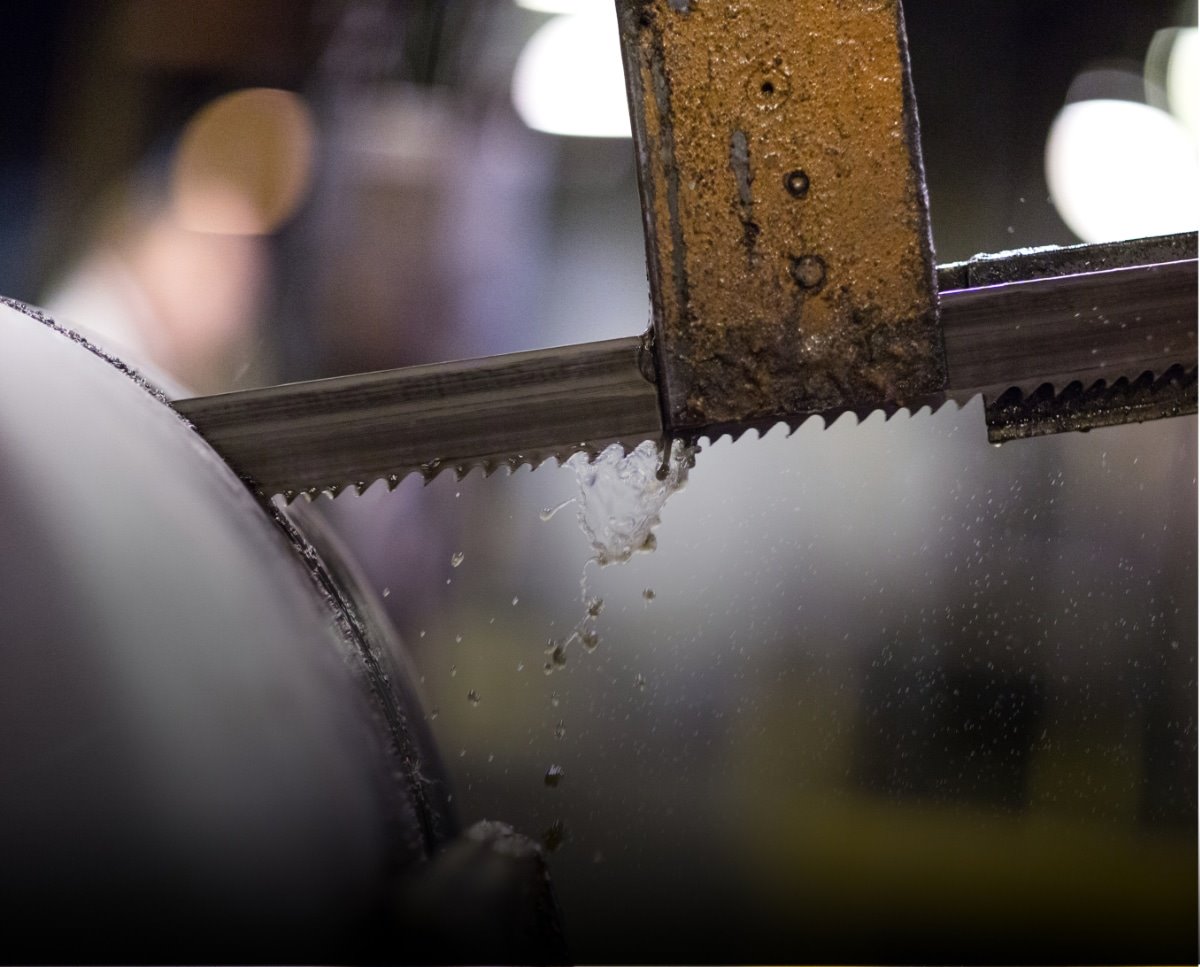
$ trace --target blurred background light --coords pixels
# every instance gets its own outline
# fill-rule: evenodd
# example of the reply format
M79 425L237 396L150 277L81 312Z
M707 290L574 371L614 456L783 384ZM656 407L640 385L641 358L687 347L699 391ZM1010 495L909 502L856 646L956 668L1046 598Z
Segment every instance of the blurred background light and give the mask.
M531 11L554 14L573 14L611 10L614 6L610 0L515 0L517 6Z
M1195 137L1182 123L1158 107L1126 100L1093 99L1066 104L1051 126L1045 156L1047 182L1054 205L1070 229L1084 241L1099 242L1194 230L1198 220L1197 157Z
M1172 113L1190 129L1194 137L1200 137L1200 31L1196 27L1177 30L1172 46L1167 69L1167 88L1168 100Z
M188 123L179 139L171 176L172 209L181 226L194 231L239 235L271 234L292 216L305 198L310 188L316 129L307 105L297 94L277 89L255 88L227 94L201 108Z
M610 6L579 2L561 5L578 8L577 12L556 16L538 29L521 52L513 74L512 93L514 106L524 123L535 130L569 136L618 138L631 136L615 10ZM541 0L524 0L524 6Z

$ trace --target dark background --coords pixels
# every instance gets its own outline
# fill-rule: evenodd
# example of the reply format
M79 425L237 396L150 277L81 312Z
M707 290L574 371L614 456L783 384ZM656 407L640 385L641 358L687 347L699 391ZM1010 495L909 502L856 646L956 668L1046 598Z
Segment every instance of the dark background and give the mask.
M1192 418L988 448L979 402L937 413L714 444L701 454L688 488L666 506L657 553L598 573L568 510L543 524L537 512L573 496L574 474L551 467L486 481L474 477L323 501L407 640L463 820L504 819L534 836L559 827L566 839L549 857L575 958L593 961L988 961L1194 962L1196 958L1196 426ZM198 360L140 346L151 362L202 391L639 333L648 315L631 145L557 138L525 130L509 104L508 82L518 51L545 17L497 0L473 2L59 1L0 9L0 292L52 307L63 284L98 252L139 267L142 239L163 215L172 150L188 118L218 95L249 86L281 87L303 97L319 131L314 181L300 208L276 232L247 239L204 239L203 260L188 261L188 294L246 277L237 320ZM1047 131L1079 72L1104 64L1138 70L1155 30L1195 22L1194 3L909 1L905 8L939 261L1020 246L1076 241L1050 204L1042 166ZM598 649L543 677L544 644L580 619L580 573L606 602ZM163 332L177 333L173 297L162 296ZM555 790L541 781L552 762L566 771Z

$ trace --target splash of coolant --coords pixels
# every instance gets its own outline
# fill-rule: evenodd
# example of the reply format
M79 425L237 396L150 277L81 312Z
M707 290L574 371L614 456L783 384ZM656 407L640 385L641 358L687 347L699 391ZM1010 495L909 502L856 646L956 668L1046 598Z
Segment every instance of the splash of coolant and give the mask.
M576 500L578 521L595 552L594 561L601 566L627 561L636 552L653 550L655 545L653 530L660 522L660 516L667 499L686 485L688 473L694 465L696 448L675 439L666 460L656 443L647 441L626 454L619 445L610 446L591 462L583 453L572 457L567 463L575 471L579 492Z
M662 510L668 498L683 487L695 462L696 447L675 440L667 456L654 442L646 442L626 454L620 446L611 446L590 462L582 453L567 462L577 475L578 495L556 507L542 512L542 519L547 520L569 503L576 503L578 523L591 544L594 554L585 565L580 585L585 614L564 639L551 639L547 644L544 671L548 675L566 664L568 649L577 641L587 653L594 651L600 642L595 625L604 605L603 599L592 595L589 588L587 564L602 566L628 561L635 553L652 551L656 545L653 530L660 522Z

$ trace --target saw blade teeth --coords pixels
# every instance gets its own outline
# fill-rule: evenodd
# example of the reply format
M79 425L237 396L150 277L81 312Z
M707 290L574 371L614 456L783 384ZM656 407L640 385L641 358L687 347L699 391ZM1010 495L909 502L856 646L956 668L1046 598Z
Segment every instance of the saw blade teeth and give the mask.
M978 391L975 396L982 395L989 406L1005 402L1027 401L1035 396L1057 399L1069 394L1101 394L1107 391L1118 392L1125 390L1151 389L1157 385L1194 379L1197 371L1196 367L1180 363L1176 363L1160 371L1146 368L1135 374L1126 374L1113 379L1102 377L1091 379L1037 379L1012 384L1001 391Z
M1090 429L1180 415L1195 413L1197 367L1176 362L1157 373L1147 369L1136 375L1121 376L1114 379L1099 378L1091 380L1042 381L1034 387L1012 386L1002 392L983 394L989 441L997 445L1014 440L1072 430Z

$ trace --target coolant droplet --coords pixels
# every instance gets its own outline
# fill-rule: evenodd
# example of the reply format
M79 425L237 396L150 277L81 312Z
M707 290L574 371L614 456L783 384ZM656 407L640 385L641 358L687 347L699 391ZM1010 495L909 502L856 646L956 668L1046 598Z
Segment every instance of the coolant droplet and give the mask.
M660 514L667 499L685 485L689 469L694 463L695 448L675 440L665 460L659 446L648 441L626 454L620 446L611 446L589 463L585 454L576 454L568 463L575 471L579 490L578 519L595 552L595 559L601 566L626 561L636 552L652 550L655 546L652 531L660 522Z
M544 784L548 787L557 787L564 776L564 771L562 767L558 765L551 765L546 772L544 779Z
M560 719L556 724L554 731L555 738L560 740L564 738L566 734L566 728L564 722Z
M642 592L643 599L649 602L653 601L656 597L656 593L653 589L647 588Z
M452 567L456 568L460 566L464 559L464 553L461 551L457 551L451 557L450 562Z
M540 519L544 522L548 522L561 510L565 507L575 502L576 498L572 497L565 500L559 504L551 508L544 508L539 515Z
M480 697L478 693L475 689L470 689L467 694L468 700L472 706L478 706L480 702Z

